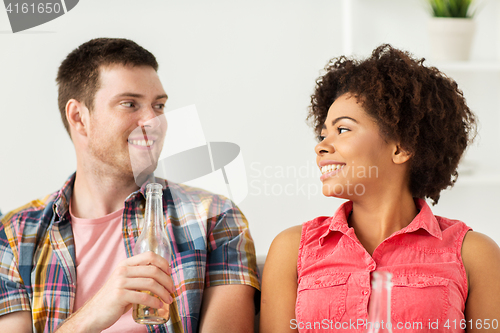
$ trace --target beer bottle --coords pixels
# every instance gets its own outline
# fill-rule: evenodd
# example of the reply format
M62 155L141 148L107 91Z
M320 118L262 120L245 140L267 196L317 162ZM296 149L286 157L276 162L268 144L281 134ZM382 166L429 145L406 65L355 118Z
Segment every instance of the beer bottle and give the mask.
M141 233L137 240L134 249L134 255L146 252L151 251L161 256L170 262L171 256L170 248L164 225L162 198L162 185L155 183L149 183L146 188L146 205L143 228ZM157 325L166 323L170 317L169 304L164 303L163 307L158 309L139 304L133 304L133 317L136 322L142 324L150 324ZM143 292L153 295L150 291L144 291Z

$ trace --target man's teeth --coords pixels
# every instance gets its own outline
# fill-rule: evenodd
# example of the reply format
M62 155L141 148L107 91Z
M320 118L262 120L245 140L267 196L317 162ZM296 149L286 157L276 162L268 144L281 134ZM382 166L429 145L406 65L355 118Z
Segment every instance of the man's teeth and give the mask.
M326 165L321 168L321 173L323 174L334 171L342 169L345 165L343 164L329 164L331 165Z
M129 140L129 143L133 144L131 145L146 146L152 146L154 142L153 140Z

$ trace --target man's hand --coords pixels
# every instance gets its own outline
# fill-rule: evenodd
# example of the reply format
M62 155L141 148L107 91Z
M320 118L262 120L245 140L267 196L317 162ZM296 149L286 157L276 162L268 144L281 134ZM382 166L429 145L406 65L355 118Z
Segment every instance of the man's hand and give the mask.
M170 294L175 293L171 276L171 269L167 260L151 251L123 260L113 272L102 288L58 329L56 333L71 332L100 332L114 324L117 320L135 304L140 304L155 308L161 308L164 303L170 304L173 300ZM161 298L159 299L141 291L149 291Z

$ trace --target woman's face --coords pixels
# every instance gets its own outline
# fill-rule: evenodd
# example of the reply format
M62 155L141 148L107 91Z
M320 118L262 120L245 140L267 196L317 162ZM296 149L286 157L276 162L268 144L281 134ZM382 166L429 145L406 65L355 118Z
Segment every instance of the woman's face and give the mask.
M362 106L355 97L348 93L336 99L329 109L321 134L322 140L315 148L317 156L317 162L322 174L320 178L323 184L323 195L353 200L362 196L372 195L385 188L390 181L392 172L396 172L397 165L393 160L393 155L397 148L396 142L386 141L382 136L378 126L373 119L367 114Z

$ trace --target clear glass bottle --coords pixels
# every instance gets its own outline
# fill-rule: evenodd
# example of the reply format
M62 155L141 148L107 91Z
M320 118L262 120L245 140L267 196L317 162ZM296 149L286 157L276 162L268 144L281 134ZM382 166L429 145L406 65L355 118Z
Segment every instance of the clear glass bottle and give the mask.
M147 184L146 191L146 205L143 228L141 233L136 242L134 249L134 255L146 252L151 251L161 256L170 262L171 256L170 248L164 225L162 198L162 185L155 183ZM170 313L168 304L164 304L164 307L158 309L138 304L133 304L133 317L136 322L142 324L151 324L155 325L167 323ZM150 291L143 291L143 292L153 295Z
M369 304L368 314L368 318L365 329L365 333L372 333L383 332L392 333L391 310L391 304L392 274L388 272L380 271L373 272L372 285L372 291Z

